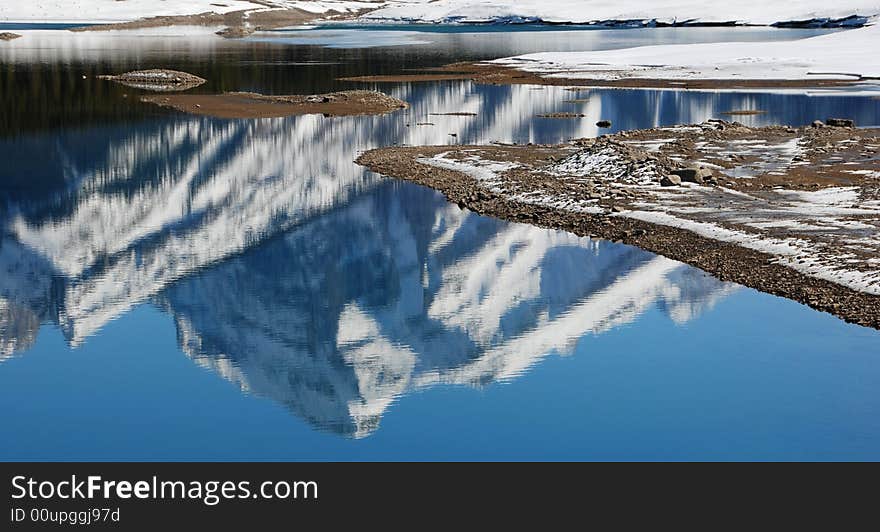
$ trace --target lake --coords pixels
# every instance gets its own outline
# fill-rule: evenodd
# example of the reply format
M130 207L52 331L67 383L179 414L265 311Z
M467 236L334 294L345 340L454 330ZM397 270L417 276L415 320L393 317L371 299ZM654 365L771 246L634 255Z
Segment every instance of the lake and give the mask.
M750 109L766 112L735 118L750 125L805 124L832 116L850 117L862 126L880 126L880 101L843 92L703 92L476 85L466 81L355 85L338 77L394 73L536 51L604 49L646 44L801 38L822 31L751 28L678 28L619 30L331 26L263 32L243 40L222 40L203 29L162 29L110 35L41 28L0 46L0 429L1 460L852 460L880 458L880 332L848 324L802 305L719 280L686 265L625 245L482 217L449 203L432 190L378 176L352 163L358 153L377 146L501 142L552 143L626 129L726 118L728 111ZM382 116L329 118L317 115L257 120L224 120L190 116L138 102L139 91L96 79L96 75L156 67L184 70L209 80L195 92L246 90L275 95L373 87L410 102L410 109ZM583 112L585 119L539 118L553 112ZM594 126L599 118L613 121L611 130Z

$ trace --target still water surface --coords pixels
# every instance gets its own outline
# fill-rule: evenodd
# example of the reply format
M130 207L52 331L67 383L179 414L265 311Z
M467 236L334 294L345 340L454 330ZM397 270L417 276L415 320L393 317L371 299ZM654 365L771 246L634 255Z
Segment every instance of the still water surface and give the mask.
M451 459L765 459L880 458L879 335L795 303L717 280L688 266L630 247L487 218L459 209L428 189L382 178L351 163L359 151L382 145L552 141L600 134L593 124L599 117L614 121L614 130L705 120L730 110L759 109L767 113L740 118L749 124L804 123L834 115L852 117L861 125L880 125L878 100L841 95L604 90L572 92L558 88L500 87L454 82L376 86L411 103L410 110L381 117L220 120L182 115L137 103L138 92L92 79L95 74L159 66L188 70L211 80L197 91L246 90L287 94L351 88L340 76L391 72L545 49L599 49L640 43L800 37L805 31L704 29L605 31L436 32L330 28L268 32L243 41L221 41L208 34L185 40L161 34L113 37L44 30L0 48L0 383L0 459L372 460ZM586 120L551 120L535 115L563 111L585 112ZM437 116L451 111L473 111L476 117Z

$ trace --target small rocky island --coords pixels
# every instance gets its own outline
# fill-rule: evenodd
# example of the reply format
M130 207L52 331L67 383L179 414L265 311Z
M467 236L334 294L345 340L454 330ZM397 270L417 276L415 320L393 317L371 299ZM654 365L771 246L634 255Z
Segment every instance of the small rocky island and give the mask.
M164 69L145 70L133 71L117 75L108 75L100 76L100 79L113 81L132 88L157 92L167 92L182 91L197 87L203 84L207 81L200 77L186 72Z

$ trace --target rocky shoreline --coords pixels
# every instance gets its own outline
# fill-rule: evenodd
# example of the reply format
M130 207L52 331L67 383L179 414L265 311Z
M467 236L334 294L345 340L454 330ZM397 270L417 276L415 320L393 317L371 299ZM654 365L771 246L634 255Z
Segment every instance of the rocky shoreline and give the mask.
M815 123L814 127L796 128L781 126L754 128L718 120L702 124L626 132L551 146L523 145L392 147L364 152L357 162L381 174L409 180L441 191L449 200L481 214L623 242L696 266L720 278L791 299L861 325L880 329L880 135L879 131L844 127Z

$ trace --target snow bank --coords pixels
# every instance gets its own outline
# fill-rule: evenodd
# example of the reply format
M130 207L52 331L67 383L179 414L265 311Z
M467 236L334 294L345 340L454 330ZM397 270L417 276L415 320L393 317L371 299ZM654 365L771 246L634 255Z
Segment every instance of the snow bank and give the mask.
M630 78L676 80L698 79L711 80L742 80L747 79L776 80L880 78L880 55L876 52L880 39L880 25L787 42L710 43L651 46L606 51L537 53L497 60L502 64L554 77L614 80Z
M698 23L735 23L768 25L779 22L823 20L839 20L855 15L866 17L880 14L880 3L876 0L856 0L833 2L822 0L807 0L783 2L768 2L760 0L743 0L736 2L713 0L523 0L516 1L486 0L409 0L389 2L389 6L367 15L366 18L377 19L431 22L449 22L534 21L588 23L618 21L655 21L665 23L685 22Z

